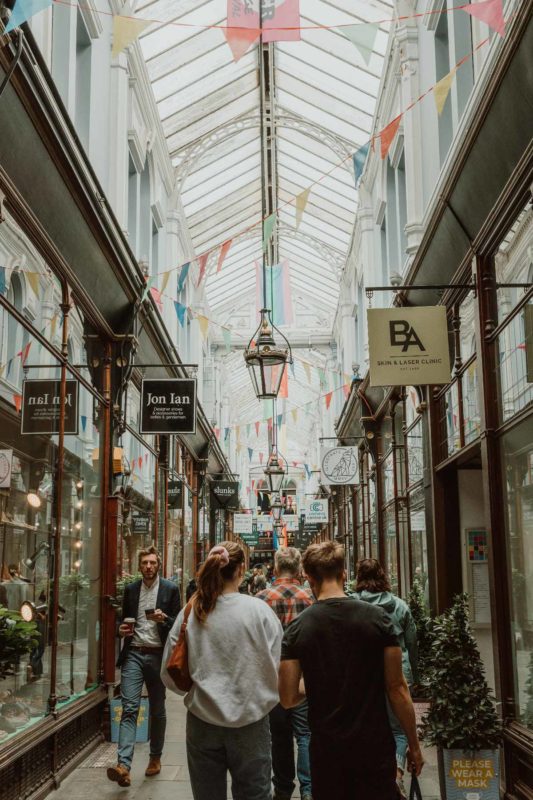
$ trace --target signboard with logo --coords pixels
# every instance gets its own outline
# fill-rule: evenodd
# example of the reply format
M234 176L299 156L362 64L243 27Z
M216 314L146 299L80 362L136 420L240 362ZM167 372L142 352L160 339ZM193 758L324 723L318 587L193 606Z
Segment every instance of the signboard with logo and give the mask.
M140 512L132 514L132 520L131 529L133 534L142 535L147 535L150 533L151 521L151 516L149 513Z
M22 391L22 406L21 433L25 435L36 434L59 434L61 390L61 380L29 379L23 382ZM67 380L64 407L64 433L78 435L78 403L79 385L77 380Z
M446 310L442 305L433 307L372 309L367 311L369 346L370 378L371 386L446 384L450 382L451 376Z
M182 509L183 489L183 482L180 480L169 480L168 485L168 509Z
M253 518L252 514L238 513L233 514L233 530L234 534L241 536L249 534L250 536L253 532Z
M314 523L323 524L327 523L329 518L328 511L328 499L307 499L304 508L305 520L307 524Z
M344 484L353 484L357 483L358 477L358 451L356 447L352 446L342 447L326 448L322 450L321 461L322 482L325 484L335 485Z
M2 449L0 452L0 488L10 488L11 482L13 449Z
M173 434L196 433L196 379L185 379L167 378L165 379L146 379L142 380L140 419L140 434Z
M444 749L442 752L445 777L446 793L447 800L496 800L500 797L499 784L499 752L495 750L481 750L473 753Z
M235 481L218 480L211 483L211 496L215 503L215 507L226 508L239 508L239 483Z
M323 527L321 524L313 523L310 524L306 523L302 523L294 538L294 546L298 548L303 553Z

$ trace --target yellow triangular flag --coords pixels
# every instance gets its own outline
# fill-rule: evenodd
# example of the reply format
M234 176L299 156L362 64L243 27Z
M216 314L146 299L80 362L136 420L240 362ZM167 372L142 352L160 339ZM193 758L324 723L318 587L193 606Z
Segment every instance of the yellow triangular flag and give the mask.
M298 408L295 408L291 410L292 417L295 424L297 422L298 412Z
M296 198L296 220L295 225L297 230L299 228L308 200L311 189L310 187L299 194Z
M204 340L207 338L209 325L209 319L205 316L201 315L197 315L197 319L199 323L202 336Z
M309 364L305 362L303 362L304 369L306 374L308 383L311 383L311 368Z
M439 117L443 111L451 86L456 71L455 67L435 85L433 90L434 98Z
M128 16L116 15L113 18L113 38L112 57L116 56L136 39L142 32L146 28L152 24L152 20L144 20Z
M24 272L25 275L36 297L39 297L40 293L39 278L39 272Z
M167 286L170 275L170 271L167 271L163 273L163 280L161 286L159 290L161 295L162 294L163 294Z

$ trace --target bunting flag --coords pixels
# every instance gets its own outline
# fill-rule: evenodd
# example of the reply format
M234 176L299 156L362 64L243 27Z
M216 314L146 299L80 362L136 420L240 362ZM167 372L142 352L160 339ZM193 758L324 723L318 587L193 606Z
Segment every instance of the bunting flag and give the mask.
M229 427L225 427L224 430L224 440L225 442L228 438L230 433L230 429Z
M263 43L269 43L279 41L298 41L301 39L300 24L300 9L299 0L263 0L262 13L262 23Z
M282 399L288 399L289 395L288 386L288 371L284 365L283 369L283 373L278 394L278 397Z
M182 266L178 280L177 286L177 290L178 294L182 292L189 272L190 266L190 261Z
M357 189L358 182L362 175L364 167L369 150L370 146L369 141L356 151L353 156L354 176L355 184Z
M5 294L6 290L6 271L5 267L0 267L0 294Z
M291 416L292 414L293 421L296 425L298 417L298 408L293 408L291 411Z
M33 291L38 299L40 295L40 289L39 272L24 272L25 275Z
M274 212L264 220L263 227L263 251L265 251L271 238L273 234L274 230L276 224L277 214Z
M50 327L51 341L53 341L55 337L56 331L57 321L58 315L59 314L55 313L50 321Z
M6 377L9 377L13 360L13 358L11 358L7 363L7 370Z
M24 365L28 357L32 342L29 342L21 351L16 354L21 358L21 364Z
M231 334L230 330L226 328L222 328L222 333L225 346L226 350L226 354L231 352Z
M375 23L365 23L361 24L345 26L338 30L353 43L367 65L368 65L373 53L376 39L379 28L379 24Z
M249 461L251 462L253 458L253 454L254 452L252 448L251 447L247 447L248 451ZM252 486L252 491L253 489L253 484ZM252 484L254 483L253 481Z
M262 465L264 457L264 453L262 452L260 452L259 455L260 464Z
M283 420L283 413L277 415L277 424L278 428L280 428L282 424Z
M437 111L439 116L442 114L456 71L454 67L450 72L441 79L433 88L433 93Z
M398 130L403 114L400 114L395 118L384 128L383 128L379 134L381 146L381 158L385 159L390 149L392 143Z
M260 421L256 421L255 424L255 426L256 436L259 437L260 427Z
M325 395L325 399L326 409L329 410L333 394L332 390Z
M505 22L503 12L503 0L485 0L482 2L462 6L462 10L481 21L485 23L502 37L505 37Z
M217 439L220 439L220 429L215 427L214 429L215 435Z
M208 334L209 324L209 320L206 316L202 315L197 315L197 320L198 320L202 336L204 341L206 340Z
M302 219L309 197L311 186L296 196L296 218L295 225L296 229L298 229L302 220Z
M307 362L303 362L304 369L306 374L307 380L308 383L311 384L311 367Z
M163 310L163 303L161 293L155 286L150 287L150 292L161 314Z
M311 477L311 470L308 464L304 463L304 468L308 479L312 478Z
M85 434L87 422L87 416L85 415L80 415L81 424L82 428L82 430Z
M227 42L232 52L233 58L235 62L239 61L260 36L261 32L260 28L228 27L223 32ZM232 2L232 0L227 1L233 5L237 5Z
M17 414L18 412L19 414L21 410L22 400L22 395L18 394L13 394L13 399Z
M296 373L294 360L293 360L289 362L290 370L293 377L294 378L296 378Z
M159 289L161 295L163 295L166 289L171 272L169 270L162 273L163 278L162 283Z
M154 281L154 278L155 277L151 276L147 278L146 282L141 298L141 303L144 301L150 291Z
M3 376L4 371L6 366L6 364L0 364L0 378L4 377Z
M199 287L204 277L206 269L208 257L210 256L208 251L197 258L199 266L199 276L197 284L197 288Z
M113 36L112 57L114 58L119 54L128 46L134 42L143 31L152 24L152 20L145 20L129 16L115 15L113 18Z
M273 418L271 417L270 416L267 420L267 428L269 432L272 432L273 422Z
M181 327L184 327L186 311L187 311L187 307L176 300L174 303L175 308L179 323L180 323Z
M227 254L230 249L232 244L232 240L230 239L222 244L219 255L217 266L217 273L221 271L223 263Z
M36 14L52 6L52 0L17 0L5 29L6 34L18 27Z
M139 469L142 469L142 465L143 461L142 456L139 456L138 459L138 465Z

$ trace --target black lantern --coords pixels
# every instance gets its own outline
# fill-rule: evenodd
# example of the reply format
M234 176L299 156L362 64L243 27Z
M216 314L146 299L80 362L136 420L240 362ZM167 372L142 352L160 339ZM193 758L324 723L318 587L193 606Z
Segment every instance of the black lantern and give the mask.
M271 506L271 510L274 522L280 521L283 509L283 505L279 494L276 494L273 499Z
M278 453L277 448L273 445L264 473L268 480L271 493L279 495L282 487L286 472L283 463L283 457Z
M278 329L271 322L269 309L262 309L260 323L244 353L244 358L251 377L257 399L275 399L278 395L285 368L288 363L292 363L292 355L290 346L288 341ZM281 346L276 344L273 333L275 329L285 343Z

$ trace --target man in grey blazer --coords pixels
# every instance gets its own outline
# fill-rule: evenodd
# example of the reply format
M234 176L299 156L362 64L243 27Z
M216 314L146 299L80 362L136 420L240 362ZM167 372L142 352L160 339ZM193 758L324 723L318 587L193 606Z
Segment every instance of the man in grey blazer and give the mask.
M162 659L165 642L180 610L180 596L178 587L171 581L159 577L161 559L155 547L151 547L139 552L139 569L143 578L126 586L123 599L122 623L119 627L119 634L124 641L117 664L121 669L121 685L122 713L119 735L117 765L107 770L108 778L123 787L131 786L130 772L134 749L143 682L147 687L150 704L150 759L145 774L150 777L160 773L166 725L165 688L160 677ZM136 620L134 625L124 623L127 618Z

